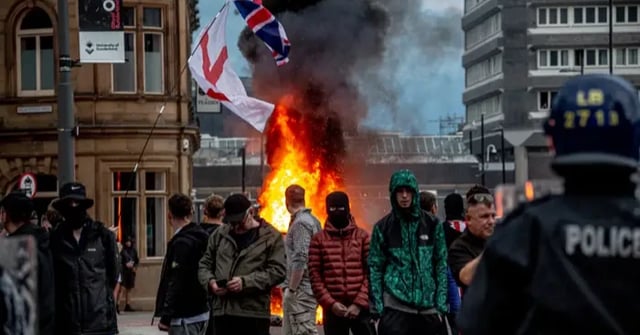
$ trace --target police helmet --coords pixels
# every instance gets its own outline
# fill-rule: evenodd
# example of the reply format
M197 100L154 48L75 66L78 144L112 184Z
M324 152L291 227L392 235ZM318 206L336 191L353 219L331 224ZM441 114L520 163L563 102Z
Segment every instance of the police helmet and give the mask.
M544 133L552 138L555 149L555 156L551 167L598 164L633 168L637 168L640 154L640 103L637 91L630 83L618 76L599 74L590 74L574 77L567 81L558 93L552 104L550 115L544 124Z

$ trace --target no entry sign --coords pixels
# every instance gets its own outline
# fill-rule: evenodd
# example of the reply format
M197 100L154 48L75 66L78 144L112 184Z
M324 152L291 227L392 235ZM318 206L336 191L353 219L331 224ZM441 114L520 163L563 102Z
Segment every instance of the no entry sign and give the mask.
M18 182L18 188L23 191L24 191L27 197L32 198L36 195L37 189L37 184L35 175L30 173L26 173L22 175L21 176Z

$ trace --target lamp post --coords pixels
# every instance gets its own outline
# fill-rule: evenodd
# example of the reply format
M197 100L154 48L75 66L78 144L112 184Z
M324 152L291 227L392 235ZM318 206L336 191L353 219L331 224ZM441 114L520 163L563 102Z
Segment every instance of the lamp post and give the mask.
M612 75L613 73L613 0L609 0L609 54L609 74Z
M242 192L244 195L246 188L246 145L243 146L243 147L239 149L239 154L241 157L242 166L241 169L241 184Z
M481 172L481 185L486 185L485 166L484 158L485 156L485 147L484 142L485 144L484 137L484 113L482 113L481 116L481 155L482 159Z
M74 96L73 88L71 78L71 70L74 65L74 63L70 56L69 27L69 9L67 0L58 0L58 25L59 71L59 79L57 95L58 117L58 184L61 185L75 180L75 145L73 136L74 128L74 114L73 110Z
M506 169L505 156L506 158L505 151L505 147L504 128L502 127L500 128L501 138L501 155L502 175L502 183L506 185Z

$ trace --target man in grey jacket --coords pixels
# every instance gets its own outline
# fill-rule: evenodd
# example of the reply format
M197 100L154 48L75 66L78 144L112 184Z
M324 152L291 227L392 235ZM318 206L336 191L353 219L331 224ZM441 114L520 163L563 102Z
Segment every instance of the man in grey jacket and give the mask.
M305 205L305 190L300 186L295 184L288 187L285 192L287 210L292 214L285 242L285 248L287 260L287 274L283 302L284 314L283 327L285 335L304 335L317 334L317 328L315 322L317 303L313 295L307 266L309 247L312 236L321 230L321 226L319 220L311 214L311 210Z

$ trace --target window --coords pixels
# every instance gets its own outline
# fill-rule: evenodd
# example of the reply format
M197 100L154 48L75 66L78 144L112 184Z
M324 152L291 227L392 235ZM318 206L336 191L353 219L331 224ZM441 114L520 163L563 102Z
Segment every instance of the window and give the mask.
M544 26L545 25L567 25L569 22L569 8L564 7L560 8L538 8L538 25Z
M121 13L121 18L125 32L125 38L124 42L125 50L125 63L112 64L112 69L113 85L112 90L116 93L136 93L137 88L136 81L136 43L135 20L135 9L132 7L123 7Z
M465 0L465 13L466 13L474 9L487 0Z
M574 13L573 11L574 17L574 23L577 24L582 24L584 23L583 14L583 8L581 8L577 7L579 8L574 8Z
M497 54L485 60L471 66L466 70L466 85L467 87L484 80L499 74L502 72L502 54Z
M631 48L618 48L614 50L616 58L615 65L618 66L638 66L640 65L638 57L639 57L640 48L636 47Z
M540 91L542 92L538 92L538 110L542 111L549 110L551 107L553 100L557 94L557 92L555 91Z
M552 68L565 67L569 66L569 50L538 50L538 68Z
M139 251L144 250L143 257L160 257L165 254L166 238L166 202L168 198L166 178L166 172L160 171L140 171L135 174L130 172L113 171L112 176L112 203L113 209L112 213L114 225L119 227L119 239L129 236L136 237L137 244Z
M50 18L46 12L38 7L34 7L23 16L19 23L16 36L16 54L18 73L17 78L18 96L39 96L54 95L55 75L54 43L53 32L53 24Z
M144 8L143 14L144 44L144 90L148 93L162 93L164 89L163 76L163 44L162 21L162 11L158 8Z
M640 22L638 17L638 13L640 9L640 6L631 5L627 6L615 6L615 22L622 24L637 24Z
M607 66L609 63L609 54L608 49L585 49L587 50L579 49L574 50L575 58L575 65L580 67L582 58L585 61L584 66L586 67L590 67Z
M165 89L164 48L164 20L162 8L135 6L137 7L124 7L122 11L122 18L125 31L125 63L112 65L112 92L117 93L139 93L140 89L147 94L163 94ZM141 10L142 16L141 23L136 19Z
M467 50L487 40L501 31L501 13L496 13L481 23L472 28L465 33L465 43Z
M501 95L495 95L486 99L476 102L467 105L467 114L466 118L467 122L471 122L480 120L482 113L486 117L502 113L502 102Z

